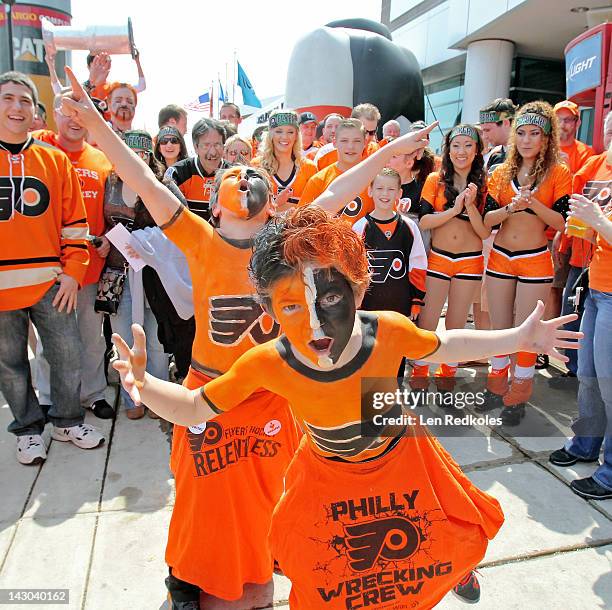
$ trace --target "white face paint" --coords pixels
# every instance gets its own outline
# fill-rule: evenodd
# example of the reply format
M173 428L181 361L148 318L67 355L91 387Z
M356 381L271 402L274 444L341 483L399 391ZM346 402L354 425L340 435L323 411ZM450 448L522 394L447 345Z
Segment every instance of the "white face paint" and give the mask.
M303 273L303 277L305 288L305 299L308 307L310 324L313 334L313 340L325 339L325 335L321 328L321 324L316 311L316 303L317 293L314 275L313 266L305 266ZM323 368L328 368L333 366L333 360L328 356L320 356L318 359L318 365Z

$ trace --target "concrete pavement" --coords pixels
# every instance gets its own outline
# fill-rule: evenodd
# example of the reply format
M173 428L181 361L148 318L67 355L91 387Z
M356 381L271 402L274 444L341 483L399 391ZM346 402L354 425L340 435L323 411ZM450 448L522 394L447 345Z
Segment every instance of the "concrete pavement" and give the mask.
M69 605L29 605L28 608L68 608L76 610L159 610L166 607L164 581L166 567L163 560L167 528L174 500L173 481L168 468L169 440L167 423L146 417L132 422L121 411L114 422L98 420L89 414L87 420L107 433L107 443L101 448L85 452L68 443L50 442L48 461L40 467L24 467L16 462L14 437L5 432L11 414L0 394L0 588L69 588ZM612 607L612 500L590 503L574 495L567 486L572 479L590 475L594 466L582 464L562 470L547 463L549 451L562 445L555 431L569 432L568 426L576 407L571 393L541 390L534 397L528 418L541 417L552 432L546 438L512 437L483 428L481 436L442 438L443 443L477 485L501 500L507 521L491 544L481 568L482 600L477 607L483 610L524 608L577 610ZM275 577L275 609L286 608L290 586L284 577ZM467 607L450 594L438 607L446 609ZM108 399L114 403L117 388L108 387Z

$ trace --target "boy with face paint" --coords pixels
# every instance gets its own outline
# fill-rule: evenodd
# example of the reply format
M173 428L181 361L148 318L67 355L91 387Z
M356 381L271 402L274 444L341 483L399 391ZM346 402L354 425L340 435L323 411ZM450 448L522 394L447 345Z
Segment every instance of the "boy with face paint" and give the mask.
M283 490L283 475L298 444L299 433L285 399L263 390L254 394L232 413L223 414L207 425L175 426L170 464L176 480L176 497L169 531L166 560L172 572L166 581L172 600L172 609L198 609L201 597L205 604L215 604L216 599L228 600L224 607L244 607L243 588L249 582L251 594L272 601L273 560L267 538L273 509ZM196 327L191 366L184 383L187 388L198 388L228 370L238 358L253 346L278 336L280 327L258 304L247 270L254 235L269 219L272 204L269 180L265 172L241 165L218 173L211 204L214 227L184 206L161 184L100 118L72 74L68 72L73 88L72 98L64 101L63 111L92 133L126 184L140 195L152 216L165 233L184 253L189 265L193 286Z
M346 608L394 602L394 608L431 608L483 558L487 544L504 521L498 502L475 487L426 429L406 423L399 405L362 409L362 382L374 378L394 379L401 358L428 358L433 361L482 357L504 347L526 346L554 353L581 334L556 331L564 319L542 322L543 303L521 328L498 331L456 330L438 334L418 328L405 317L394 312L356 312L370 278L363 242L342 219L334 218L312 205L272 219L256 236L250 271L261 301L282 326L283 335L242 355L227 373L195 392L157 380L143 371L143 332L138 328L133 350L115 335L122 360L116 366L127 389L167 419L186 425L215 417L216 412L231 410L260 386L286 397L306 433L286 475L286 488L273 516L271 539L274 555L292 583L290 601L291 609Z

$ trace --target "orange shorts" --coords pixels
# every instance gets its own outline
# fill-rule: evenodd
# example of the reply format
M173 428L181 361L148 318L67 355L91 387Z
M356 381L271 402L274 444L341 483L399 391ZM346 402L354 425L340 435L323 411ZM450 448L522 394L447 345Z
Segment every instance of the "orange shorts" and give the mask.
M245 583L264 584L272 578L273 562L268 536L273 510L284 489L284 475L298 445L300 434L286 400L266 391L258 391L235 408L210 420L204 430L174 425L171 462L176 484L176 497L170 524L165 559L175 577L194 585L214 596L227 600L240 599ZM210 379L191 368L184 384L192 390L203 385Z
M552 257L547 246L530 250L526 250L513 252L502 247L494 244L490 253L486 272L487 276L504 279L510 279L525 283L552 283L554 275Z
M290 606L292 610L367 608L392 608L396 610L432 607L483 558L489 540L495 536L504 519L499 503L493 498L475 487L434 437L424 433L411 431L386 454L375 460L357 463L330 460L316 454L303 439L286 475L286 490L274 513L270 535L273 553L285 575L291 580Z
M477 252L452 253L438 249L432 246L428 259L427 276L450 281L452 278L459 279L481 281L484 269L484 259L482 251Z

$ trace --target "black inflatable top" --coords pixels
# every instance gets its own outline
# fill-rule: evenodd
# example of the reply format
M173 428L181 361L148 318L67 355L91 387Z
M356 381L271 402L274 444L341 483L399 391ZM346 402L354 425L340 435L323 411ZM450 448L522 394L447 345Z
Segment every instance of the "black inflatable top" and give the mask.
M392 41L392 36L388 27L381 23L372 20L361 18L351 18L349 19L345 19L337 20L327 23L325 27L338 27L349 28L368 31L378 34Z

